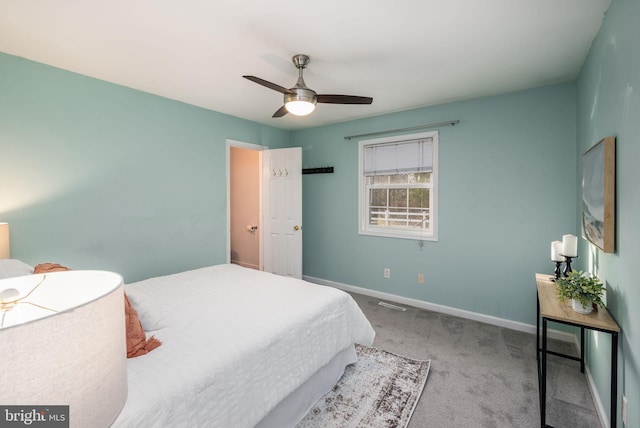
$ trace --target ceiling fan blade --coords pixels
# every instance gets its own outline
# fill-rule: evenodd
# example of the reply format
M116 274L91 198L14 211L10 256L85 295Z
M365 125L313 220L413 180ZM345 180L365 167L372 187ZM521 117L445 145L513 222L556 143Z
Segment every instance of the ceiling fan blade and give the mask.
M342 104L371 104L374 98L368 97L345 95L323 94L319 94L317 97L317 103Z
M288 112L285 106L284 105L273 114L272 118L278 118L283 116L287 114Z
M243 77L254 82L271 89L280 92L284 94L292 94L295 93L288 89L260 78L253 76L244 75Z

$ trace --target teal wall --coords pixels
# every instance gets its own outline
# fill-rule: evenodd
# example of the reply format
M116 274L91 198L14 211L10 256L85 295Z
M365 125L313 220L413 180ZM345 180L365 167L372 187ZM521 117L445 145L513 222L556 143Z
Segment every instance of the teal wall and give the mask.
M105 269L118 271L129 281L207 265L226 262L226 138L275 147L286 146L290 140L288 132L93 79L0 53L0 221L10 222L12 256L33 264L49 261L65 264L78 269Z
M607 306L622 328L619 364L619 392L627 397L629 405L629 427L640 427L640 315L640 282L637 269L640 258L640 169L638 165L640 161L640 24L640 2L636 0L613 0L599 33L594 42L577 84L577 174L581 177L580 158L587 149L605 136L616 136L617 156L616 253L605 254L581 241L581 267L597 273L607 286ZM609 377L610 351L611 342L607 334L595 334L590 337L588 351L589 365L607 412L610 407ZM619 417L618 427L623 427ZM617 406L620 410L620 396Z
M454 103L312 129L292 132L291 145L303 147L303 164L307 167L334 166L335 174L303 175L304 269L305 275L531 324L535 322L535 272L551 272L550 242L576 230L576 190L575 84L562 84L498 96ZM460 125L439 128L439 242L426 242L420 247L418 241L358 235L357 167L358 161L358 141L345 141L346 136L446 121L460 119ZM383 268L391 268L391 279L383 279ZM425 273L425 285L417 285L417 275Z

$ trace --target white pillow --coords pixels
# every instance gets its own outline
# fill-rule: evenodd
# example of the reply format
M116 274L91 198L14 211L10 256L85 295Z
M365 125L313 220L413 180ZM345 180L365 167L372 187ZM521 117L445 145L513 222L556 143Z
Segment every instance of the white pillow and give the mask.
M130 287L125 290L131 304L135 309L143 329L146 332L156 331L167 326L162 313L155 305L146 302L143 304L140 303L140 299Z
M33 274L34 268L18 259L0 259L0 279L3 279L21 276Z

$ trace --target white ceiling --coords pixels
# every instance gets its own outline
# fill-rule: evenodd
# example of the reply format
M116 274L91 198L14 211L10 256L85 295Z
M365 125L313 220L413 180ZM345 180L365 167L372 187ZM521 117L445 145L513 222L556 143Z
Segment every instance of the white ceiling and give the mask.
M127 0L0 0L0 51L17 56L227 114L286 129L299 129L449 102L574 80L577 76L611 0L327 0L310 2L298 0ZM309 54L311 62L305 73L306 85L320 93L373 96L373 105L320 105L309 117L270 118L282 104L283 95L240 77L251 74L285 87L293 87L298 76L290 58L297 53Z

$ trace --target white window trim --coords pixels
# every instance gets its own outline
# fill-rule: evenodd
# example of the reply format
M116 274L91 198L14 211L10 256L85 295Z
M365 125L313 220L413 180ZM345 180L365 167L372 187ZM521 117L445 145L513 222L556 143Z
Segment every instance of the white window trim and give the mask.
M424 241L438 241L438 162L438 131L432 131L413 134L401 135L364 140L359 140L358 157L358 234L363 235L408 239ZM364 169L364 146L375 144L388 143L406 140L423 139L431 138L433 142L433 169L431 175L433 205L429 211L432 233L427 233L422 230L416 231L405 230L388 227L372 226L368 224L367 217L368 217L367 202L368 195L365 190Z

